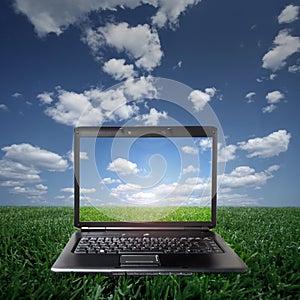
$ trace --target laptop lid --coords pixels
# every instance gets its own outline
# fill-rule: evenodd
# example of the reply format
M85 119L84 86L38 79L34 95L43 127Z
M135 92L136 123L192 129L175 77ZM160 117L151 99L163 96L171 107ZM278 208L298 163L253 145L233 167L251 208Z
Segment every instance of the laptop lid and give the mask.
M74 191L75 209L74 222L76 227L102 228L106 227L121 228L143 228L160 227L164 228L173 227L179 228L205 227L212 228L216 226L217 134L217 128L210 126L143 126L141 127L79 127L74 129Z

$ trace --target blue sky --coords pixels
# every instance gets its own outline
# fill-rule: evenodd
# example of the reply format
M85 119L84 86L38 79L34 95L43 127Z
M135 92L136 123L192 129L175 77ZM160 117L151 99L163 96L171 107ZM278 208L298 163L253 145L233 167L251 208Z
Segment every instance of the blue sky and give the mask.
M158 100L160 91L155 84L155 77L168 78L190 88L189 94L182 98L183 105L189 105L191 114L205 119L212 110L223 131L226 143L220 144L219 161L227 161L224 175L220 178L219 205L300 206L297 190L299 171L298 151L299 147L300 46L299 5L296 1L248 1L184 0L180 1L150 0L38 1L28 0L6 1L0 3L1 38L0 57L0 122L2 130L0 144L0 199L2 205L71 205L70 192L73 185L72 168L72 149L73 127L79 125L109 124L121 125L133 120L143 125L158 125L171 119L183 124L191 122L180 109L175 110L172 105ZM120 88L108 89L119 82Z

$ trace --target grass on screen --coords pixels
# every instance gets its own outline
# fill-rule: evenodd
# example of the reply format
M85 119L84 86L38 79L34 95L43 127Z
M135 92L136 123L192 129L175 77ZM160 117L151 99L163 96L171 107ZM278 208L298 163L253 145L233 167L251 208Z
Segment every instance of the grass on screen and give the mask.
M217 231L248 265L249 271L243 274L195 274L190 277L182 277L174 275L148 277L150 276L132 277L127 276L115 277L110 277L99 274L94 275L70 274L52 274L50 268L60 253L74 231L73 224L73 209L69 207L0 207L0 238L1 242L0 261L0 291L1 299L143 299L292 299L300 299L300 208L243 208L239 207L229 208L222 207L217 209Z
M186 206L180 207L140 207L128 206L108 207L104 206L100 207L89 207L85 206L80 208L80 220L93 222L100 221L142 221L170 221L168 222L177 221L211 221L211 207L190 207Z

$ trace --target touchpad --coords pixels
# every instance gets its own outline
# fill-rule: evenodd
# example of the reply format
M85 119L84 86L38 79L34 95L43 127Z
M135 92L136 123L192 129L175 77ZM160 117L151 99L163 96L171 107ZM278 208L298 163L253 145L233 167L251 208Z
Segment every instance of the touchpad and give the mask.
M160 264L159 255L121 255L120 258L120 263L121 267L138 267L143 266L143 267L147 266L149 267L160 266Z

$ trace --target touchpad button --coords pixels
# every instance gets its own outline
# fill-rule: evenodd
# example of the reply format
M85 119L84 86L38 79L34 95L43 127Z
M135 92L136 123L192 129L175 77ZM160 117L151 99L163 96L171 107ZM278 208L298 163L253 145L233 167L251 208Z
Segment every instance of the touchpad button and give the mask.
M160 266L160 264L159 255L121 255L120 258L120 263L121 267L134 267L145 266L149 267Z

